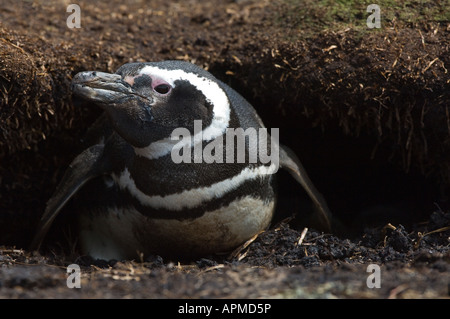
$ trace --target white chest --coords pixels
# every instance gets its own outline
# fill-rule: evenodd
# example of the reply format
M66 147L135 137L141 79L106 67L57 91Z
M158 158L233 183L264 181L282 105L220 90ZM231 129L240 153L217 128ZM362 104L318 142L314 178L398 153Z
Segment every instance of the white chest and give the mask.
M95 214L95 217L87 217L91 214L81 214L80 224L81 228L80 238L84 252L92 257L106 260L136 258L141 252L145 255L150 254L196 255L230 251L264 229L268 227L274 211L275 205L274 201L267 203L259 199L248 196L231 202L229 205L216 210L207 212L200 217L187 220L165 219L152 219L142 215L134 209L111 209L108 214Z

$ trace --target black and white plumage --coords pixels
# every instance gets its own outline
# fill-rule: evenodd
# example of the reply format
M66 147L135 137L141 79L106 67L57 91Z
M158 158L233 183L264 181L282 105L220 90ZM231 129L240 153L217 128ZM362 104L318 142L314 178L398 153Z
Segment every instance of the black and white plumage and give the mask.
M75 76L72 83L74 94L97 104L106 111L88 132L87 140L90 144L71 164L47 206L31 248L37 249L57 214L76 193L77 213L80 218L80 239L83 250L94 258L111 259L135 258L139 254L197 255L228 251L243 243L269 225L273 215L276 197L273 186L275 167L270 163L174 163L170 155L176 142L170 138L175 128L187 128L194 138L185 141L190 149L201 143L202 148L212 141L224 138L227 128L263 128L263 124L253 107L239 94L198 66L182 61L125 64L114 74L98 72L81 72ZM279 167L286 168L305 189L316 204L325 226L329 227L330 214L324 200L314 187L295 155L281 147L279 151ZM202 120L201 134L195 134L195 120ZM247 142L246 153L250 151Z

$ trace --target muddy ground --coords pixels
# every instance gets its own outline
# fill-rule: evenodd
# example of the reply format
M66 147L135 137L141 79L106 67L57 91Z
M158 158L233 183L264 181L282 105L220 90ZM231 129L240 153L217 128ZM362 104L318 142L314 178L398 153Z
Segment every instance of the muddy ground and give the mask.
M379 1L382 12L382 28L367 29L367 5L361 1L173 1L80 1L81 29L69 29L66 24L68 1L23 1L3 0L0 7L0 298L402 298L448 298L450 279L450 209L448 201L450 178L450 7L449 1ZM308 199L302 190L281 172L277 215L270 229L233 253L190 260L172 260L158 256L132 261L98 261L80 255L74 239L65 227L71 216L60 216L40 253L27 251L27 247L47 201L71 159L80 151L80 141L87 128L100 113L97 108L71 99L70 80L78 71L93 70L112 72L125 62L163 60L167 59L188 60L204 67L237 90L253 104L268 127L280 127L280 139L297 153L317 187L324 195L339 224L330 234L321 232L308 217ZM81 266L81 289L68 289L66 267L73 262ZM367 288L367 267L372 264L380 265L381 288Z
M159 256L152 256L142 261L109 261L93 260L87 257L64 256L60 254L44 257L21 250L2 248L0 261L2 265L0 290L2 298L445 298L449 298L450 262L448 243L448 226L445 234L442 224L448 225L450 215L437 212L432 214L430 222L426 227L408 233L402 226L368 230L360 240L349 240L307 229L299 232L282 223L261 234L250 244L226 256L206 256L195 261L185 262L165 260ZM81 266L80 289L69 289L67 285L68 275L67 266L73 262ZM367 282L376 284L373 269L367 267L372 264L380 266L380 287L369 287ZM440 231L430 234L423 230L429 227ZM70 284L76 281L69 279Z

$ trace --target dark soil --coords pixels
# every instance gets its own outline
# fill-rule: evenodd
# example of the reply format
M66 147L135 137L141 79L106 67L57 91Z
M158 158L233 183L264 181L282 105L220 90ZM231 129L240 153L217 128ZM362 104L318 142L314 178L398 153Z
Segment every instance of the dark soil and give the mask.
M450 279L450 209L448 201L450 181L450 7L449 1L407 2L380 1L383 14L382 28L376 31L365 28L366 6L356 1L343 8L340 1L324 7L313 1L162 1L79 1L82 12L81 29L67 29L66 1L26 1L4 0L0 5L0 297L7 298L257 298L448 298ZM280 127L280 140L296 152L341 225L330 234L317 231L307 214L308 198L285 173L281 173L278 210L272 226L247 245L226 256L205 256L196 260L171 260L157 256L137 261L98 261L79 255L74 238L66 232L64 215L57 222L40 254L26 250L47 201L68 164L80 150L81 137L100 112L98 108L71 99L70 84L72 76L83 69L113 72L125 62L179 59L193 62L205 68L237 90L253 104L268 127ZM66 288L67 266L73 263L81 265L81 289ZM370 263L381 266L381 288L368 288L366 282Z
M71 257L58 255L43 257L21 250L1 249L0 262L2 266L0 286L1 296L5 298L224 298L439 298L448 297L448 286L450 278L449 228L439 227L449 223L450 215L435 211L430 218L430 222L419 230L408 232L402 226L368 230L359 241L339 238L335 236L307 230L301 242L302 234L282 223L261 234L249 245L227 256L208 256L194 261L180 263L153 256L141 261L112 261L93 260L88 257ZM74 262L81 266L81 289L69 289L66 284L68 276L65 268ZM370 264L380 265L381 288L368 288L367 281L372 272L367 270ZM426 231L429 227L440 230L432 234Z

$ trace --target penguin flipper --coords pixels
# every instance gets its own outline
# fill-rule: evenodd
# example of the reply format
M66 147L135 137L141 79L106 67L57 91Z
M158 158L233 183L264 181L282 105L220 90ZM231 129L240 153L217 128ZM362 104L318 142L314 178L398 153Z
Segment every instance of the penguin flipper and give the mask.
M279 160L280 166L288 171L302 186L312 200L316 206L318 211L320 221L323 225L326 230L329 231L331 230L331 223L332 215L325 200L320 192L317 190L307 174L306 171L300 161L294 153L294 152L285 146L280 145L279 152Z
M103 155L105 146L102 144L96 144L86 149L73 160L66 171L54 194L47 203L45 211L39 223L37 230L30 247L31 250L38 250L42 242L52 223L60 211L64 206L83 185L90 180L105 173L107 170L107 165Z

